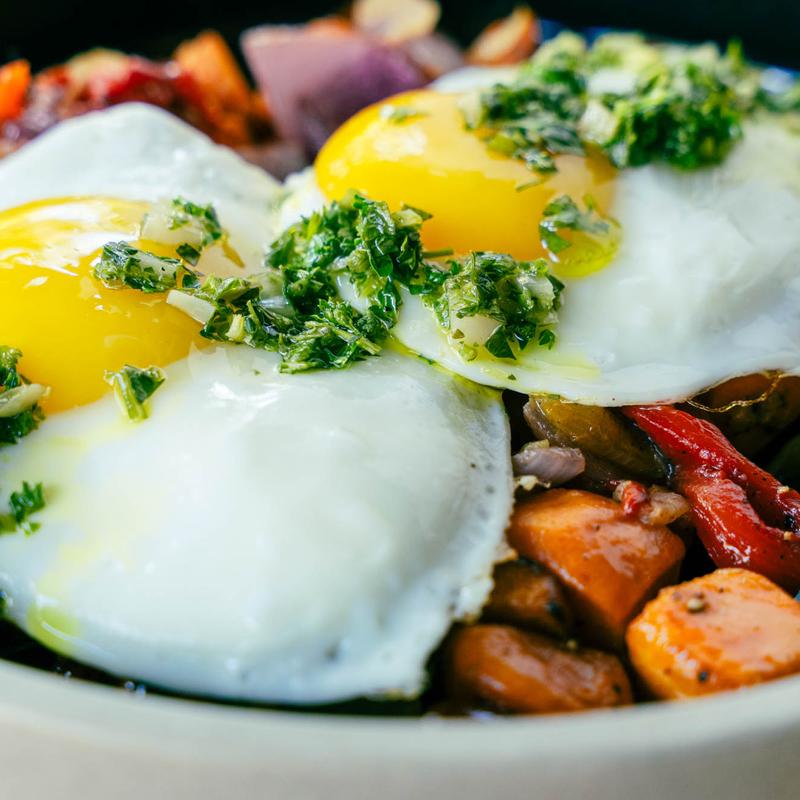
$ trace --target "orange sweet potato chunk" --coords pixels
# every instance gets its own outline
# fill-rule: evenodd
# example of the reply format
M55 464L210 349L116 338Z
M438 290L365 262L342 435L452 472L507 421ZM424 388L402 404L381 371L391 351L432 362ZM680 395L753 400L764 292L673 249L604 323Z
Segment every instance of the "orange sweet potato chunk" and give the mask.
M666 699L684 698L738 688L800 672L800 603L766 578L753 572L733 568L719 570L683 584L663 589L628 628L627 639L631 660L638 674L654 696Z
M618 650L623 649L626 626L660 587L676 580L685 549L681 539L664 526L647 525L635 518L626 516L619 505L606 497L583 491L555 489L545 492L518 505L513 515L508 536L510 544L521 554L542 564L560 580L566 590L578 624L581 637L600 646Z
M483 610L482 618L487 621L507 623L547 634L558 639L567 639L572 629L572 614L562 588L555 578L533 562L513 561L498 565L493 574L494 585L490 598Z
M488 705L499 710L516 713L549 713L626 705L632 702L631 686L622 664L615 656L593 650L584 649L572 651L539 634L525 632L509 626L479 624L459 629L453 634L446 648L445 666L450 695L461 703Z

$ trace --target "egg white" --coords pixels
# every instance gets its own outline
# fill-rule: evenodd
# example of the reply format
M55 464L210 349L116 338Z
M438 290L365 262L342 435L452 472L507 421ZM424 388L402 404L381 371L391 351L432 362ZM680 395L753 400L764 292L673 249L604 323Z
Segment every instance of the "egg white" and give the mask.
M281 193L280 184L261 169L247 163L228 148L217 145L167 112L145 104L125 104L64 121L0 162L0 210L37 200L63 197L102 196L155 203L181 196L201 204L213 204L231 237L231 243L248 267L255 270L261 265L264 247L273 237L271 208Z
M43 482L47 499L36 534L0 536L0 585L9 618L52 649L108 671L179 691L229 698L292 703L328 702L364 695L413 695L423 687L426 660L454 620L477 613L487 595L512 500L507 421L499 396L406 353L390 352L340 372L281 375L275 354L222 344L167 367L167 381L153 397L151 418L137 425L122 417L112 397L48 417L38 430L16 445L0 450L0 508L23 480ZM213 202L249 267L261 264L261 248L271 237L268 211L279 187L270 178L165 113L149 107L125 106L65 123L0 164L0 209L51 196L97 195L158 201L182 194L197 202Z
M7 536L0 538L0 588L7 594L7 615L56 650L109 671L185 692L282 702L322 702L362 695L411 695L423 686L425 661L454 619L478 612L490 587L490 575L510 510L510 482L506 420L497 398L417 359L392 352L342 372L288 376L275 371L275 354L224 346L172 366L147 421L137 426L122 418L112 398L50 418L20 445L0 455L4 489L34 477L45 484L49 504L36 518L42 527L31 537Z
M556 330L558 341L552 351L530 345L517 360L495 360L484 349L476 359L467 362L420 297L406 296L394 335L409 348L478 383L525 392L552 393L576 402L606 406L681 400L730 377L773 369L791 373L800 371L800 155L800 136L778 117L763 117L746 122L743 139L719 166L685 172L660 164L620 171L615 178L615 198L609 214L621 224L621 246L608 266L583 278L570 278L553 269L566 285ZM319 207L324 201L311 169L287 180L288 198L280 210L280 226ZM479 87L496 74L470 71L449 78L444 90ZM531 238L537 237L536 220L531 220Z

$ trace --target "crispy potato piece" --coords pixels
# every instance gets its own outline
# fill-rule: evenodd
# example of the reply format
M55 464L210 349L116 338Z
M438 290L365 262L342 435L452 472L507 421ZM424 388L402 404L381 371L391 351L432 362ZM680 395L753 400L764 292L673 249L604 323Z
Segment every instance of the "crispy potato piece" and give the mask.
M17 60L0 67L0 122L14 118L21 112L31 79L29 62L22 60Z
M654 696L665 699L684 698L752 685L800 671L800 604L767 578L742 568L722 569L688 582L664 589L631 624L627 633L627 641L632 662L637 672Z
M603 647L622 650L627 625L659 588L677 579L678 570L685 553L683 542L665 526L645 525L635 517L627 517L620 506L610 499L584 491L553 489L517 505L511 521L508 537L510 545L524 556L540 563L557 576L566 589L582 638Z
M461 703L483 703L507 712L522 713L547 713L626 705L632 702L631 686L622 664L615 656L588 649L572 651L538 634L525 632L508 626L481 624L457 629L446 646L447 681L453 697Z
M494 587L488 602L483 611L483 619L512 624L538 631L560 639L568 638L572 625L572 614L562 588L553 576L534 563L520 560L501 564L496 567L494 573Z

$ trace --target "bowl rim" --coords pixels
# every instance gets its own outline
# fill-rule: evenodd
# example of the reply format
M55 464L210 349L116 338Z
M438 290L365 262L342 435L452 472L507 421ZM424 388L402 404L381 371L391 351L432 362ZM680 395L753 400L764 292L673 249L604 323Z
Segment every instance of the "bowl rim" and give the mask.
M378 717L271 710L154 695L142 695L80 679L69 679L12 662L0 662L0 729L27 728L101 749L175 760L204 758L205 762L255 768L264 763L267 742L272 763L285 759L331 759L331 751L379 762L495 768L511 759L563 757L579 751L590 757L626 753L673 755L687 749L713 746L800 730L800 675L750 688L696 699L690 702L650 703L623 708L569 714L496 718L485 720L431 717Z

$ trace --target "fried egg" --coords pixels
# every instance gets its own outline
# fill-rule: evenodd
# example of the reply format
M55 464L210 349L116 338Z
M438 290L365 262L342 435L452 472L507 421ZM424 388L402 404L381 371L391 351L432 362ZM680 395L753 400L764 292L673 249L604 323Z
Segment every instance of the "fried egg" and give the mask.
M394 336L411 349L478 383L525 392L552 393L573 401L604 406L680 400L730 377L773 369L792 373L800 370L800 243L796 222L800 217L800 137L777 116L747 120L743 138L721 165L688 172L657 164L617 172L598 154L558 156L556 174L539 179L519 162L490 152L479 136L465 129L460 108L465 88L482 86L497 73L474 70L447 78L443 87L405 94L360 112L333 134L311 170L288 181L290 196L281 211L283 225L352 189L389 202L392 209L406 203L434 214L423 228L423 242L430 251L450 247L457 253L490 249L528 260L545 254L537 231L544 207L557 196L593 197L601 214L619 223L614 238L587 248L571 247L551 267L565 285L553 349L530 345L515 359L495 359L482 347L471 361L462 357L464 321L456 332L443 330L421 298L406 296ZM492 332L478 324L479 343ZM400 124L391 108L404 110Z
M47 501L35 533L0 536L0 584L8 617L50 648L98 668L180 692L283 703L320 703L360 696L410 696L424 687L426 660L454 620L478 613L491 587L491 571L501 546L512 498L507 421L498 395L398 349L338 373L281 374L274 354L228 345L212 346L199 336L199 326L156 295L103 288L90 274L101 245L111 240L138 241L143 213L178 195L215 206L246 271L260 267L264 245L272 238L269 212L278 184L162 111L132 104L69 121L0 163L0 342L23 349L22 373L51 387L45 422L21 443L0 450L0 506L23 481L42 481ZM121 415L101 376L126 364L162 366L167 379L152 400L150 418L136 425Z

